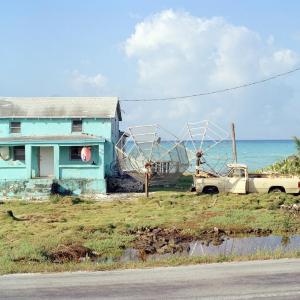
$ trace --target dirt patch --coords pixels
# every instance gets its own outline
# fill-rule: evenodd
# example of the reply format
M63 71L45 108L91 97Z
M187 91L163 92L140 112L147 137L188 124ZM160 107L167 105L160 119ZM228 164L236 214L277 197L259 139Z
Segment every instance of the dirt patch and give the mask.
M59 245L58 247L48 254L48 258L51 262L56 263L62 263L69 262L73 261L78 262L91 259L95 259L98 255L90 249L81 245L75 245L77 244L73 245Z
M29 263L27 262L41 263L41 260L39 259L33 258L23 257L20 257L12 259L13 262L22 262Z

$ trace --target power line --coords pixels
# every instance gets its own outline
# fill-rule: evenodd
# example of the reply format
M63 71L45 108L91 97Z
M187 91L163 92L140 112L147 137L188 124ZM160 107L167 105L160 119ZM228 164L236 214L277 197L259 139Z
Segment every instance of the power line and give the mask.
M228 88L216 90L215 91L203 92L198 93L189 95L180 96L172 97L160 98L156 98L142 99L144 98L138 99L120 99L120 101L127 102L140 102L161 101L174 101L191 98L195 97L204 96L215 94L224 93L230 91L248 87L251 86L259 84L279 78L290 74L296 72L300 70L300 66L296 68L282 73L279 73L261 80L249 82L244 84Z

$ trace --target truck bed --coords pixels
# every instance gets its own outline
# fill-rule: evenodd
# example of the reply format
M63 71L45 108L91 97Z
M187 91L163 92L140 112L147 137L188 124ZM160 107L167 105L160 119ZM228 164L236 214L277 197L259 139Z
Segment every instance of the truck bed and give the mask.
M290 175L285 175L273 173L249 173L248 176L250 178L292 178L296 176Z

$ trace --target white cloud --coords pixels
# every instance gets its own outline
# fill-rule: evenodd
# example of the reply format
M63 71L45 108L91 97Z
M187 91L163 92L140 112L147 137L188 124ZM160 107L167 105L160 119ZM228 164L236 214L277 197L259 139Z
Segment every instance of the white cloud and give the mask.
M124 50L127 56L137 61L138 81L139 92L143 98L173 96L189 94L229 87L264 78L269 75L288 70L299 63L299 55L291 49L276 47L273 35L265 40L257 33L244 26L236 26L219 17L214 17L209 19L197 17L185 12L178 12L171 10L166 10L149 17L137 24L134 31L124 44ZM155 122L174 123L178 124L193 119L199 120L209 117L215 117L225 123L233 120L241 123L242 130L244 135L254 135L248 125L242 123L255 115L257 127L266 123L265 115L260 109L266 107L273 107L279 104L283 96L285 103L293 96L289 88L281 80L265 85L214 96L204 97L181 103L149 103L147 109L151 114L147 113L148 120ZM268 113L268 125L276 121L278 113ZM268 129L263 129L259 134L269 134ZM277 88L281 93L272 94Z
M270 75L274 73L283 72L288 70L292 68L298 64L299 60L299 55L293 51L289 49L281 49L276 51L275 51L269 56L271 57L266 57L261 60L261 68L263 73L267 75Z
M107 78L101 74L99 73L93 76L89 76L81 73L77 70L75 70L71 72L71 77L70 82L73 89L79 92L88 91L95 91L93 92L101 91L107 84Z

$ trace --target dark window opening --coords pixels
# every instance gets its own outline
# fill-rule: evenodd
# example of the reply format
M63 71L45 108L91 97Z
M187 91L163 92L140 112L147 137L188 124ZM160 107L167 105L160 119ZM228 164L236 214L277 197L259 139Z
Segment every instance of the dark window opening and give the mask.
M25 146L17 146L13 147L13 158L14 160L25 161Z
M74 147L70 147L70 159L73 160L81 160L81 153L82 147L72 146Z
M10 133L21 133L21 122L10 122Z
M72 123L72 132L82 132L82 120L73 120Z

